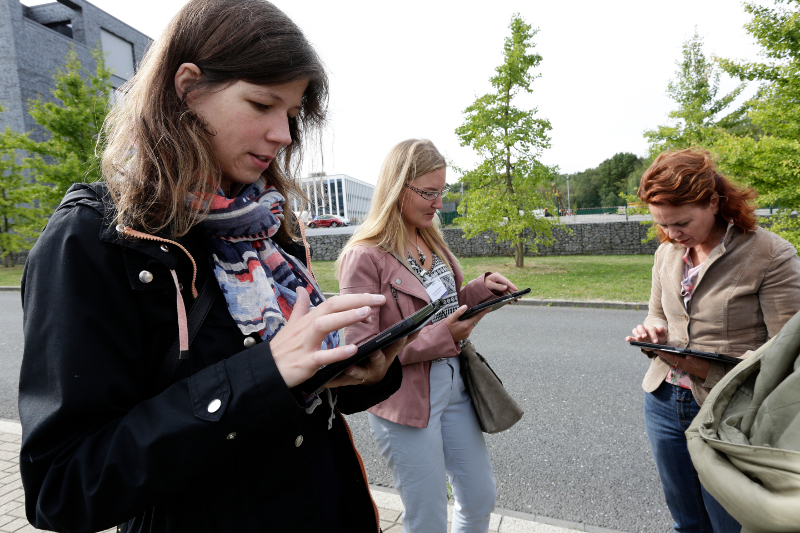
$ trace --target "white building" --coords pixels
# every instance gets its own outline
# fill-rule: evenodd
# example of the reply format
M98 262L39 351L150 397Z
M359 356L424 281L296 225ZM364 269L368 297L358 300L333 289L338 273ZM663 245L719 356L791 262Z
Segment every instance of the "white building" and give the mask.
M372 185L343 174L315 176L302 178L301 185L310 203L300 209L295 199L293 207L296 213L300 213L304 220L309 220L315 216L323 214L333 214L349 219L352 224L357 224L364 220L369 209L374 189Z

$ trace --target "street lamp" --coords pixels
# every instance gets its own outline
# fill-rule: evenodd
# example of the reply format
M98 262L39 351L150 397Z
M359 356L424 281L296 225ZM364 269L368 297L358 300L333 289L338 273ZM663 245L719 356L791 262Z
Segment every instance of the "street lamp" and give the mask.
M568 190L568 212L566 212L570 215L572 214L571 211L570 192L569 184L570 176L566 174L566 178Z

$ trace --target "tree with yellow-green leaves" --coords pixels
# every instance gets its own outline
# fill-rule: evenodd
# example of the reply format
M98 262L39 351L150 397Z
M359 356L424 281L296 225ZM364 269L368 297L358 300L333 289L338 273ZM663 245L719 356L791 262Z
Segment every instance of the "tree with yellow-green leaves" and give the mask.
M48 193L41 199L45 206L55 207L72 183L96 181L101 178L99 158L103 147L98 145L102 126L109 109L109 100L113 89L110 83L111 72L105 65L103 53L98 49L92 52L96 65L95 72L90 72L83 67L74 49L68 52L64 67L54 75L55 85L50 101L40 97L29 102L28 111L33 118L45 131L45 140L35 141L29 133L10 133L10 142L18 149L24 150L28 155L20 161L29 176L38 183L49 185Z
M11 266L12 254L29 249L43 228L48 218L68 188L75 182L97 181L101 178L98 141L107 112L112 88L110 81L111 73L106 67L100 49L93 51L96 67L95 72L88 72L81 64L74 49L67 54L64 68L54 75L55 83L51 101L40 97L29 102L28 110L36 122L44 129L45 139L37 142L29 132L20 133L7 128L0 136L0 254L6 266Z
M800 0L776 0L774 8L751 3L745 5L745 10L754 17L745 27L761 47L762 62L742 62L726 59L718 59L722 69L734 77L760 83L758 94L747 103L747 115L756 128L745 136L723 131L714 149L720 159L721 170L753 187L759 194L758 203L763 206L776 206L781 209L772 218L771 230L777 232L800 249L800 219L791 212L800 212Z
M542 151L549 147L550 121L536 117L537 109L524 110L517 106L516 97L522 93L532 93L532 82L539 76L530 72L542 62L542 56L532 51L535 45L532 41L538 30L534 29L516 13L510 24L511 34L504 42L503 63L495 69L496 74L490 79L492 91L480 97L464 111L465 121L456 131L462 146L472 147L482 159L476 168L463 172L462 181L467 185L458 211L463 214L462 227L467 239L488 230L494 231L498 241L510 241L514 248L516 267L524 266L524 243L549 245L553 242L552 233L553 222L535 214L545 208L555 211L548 186L555 175L555 169L539 162ZM532 230L530 237L525 235L526 228Z
M48 187L31 181L26 175L23 164L24 154L16 148L15 135L9 128L0 134L0 253L5 267L12 266L13 254L29 249L44 225L48 211L41 207L40 202L48 193Z
M667 92L677 107L668 113L669 122L643 134L650 144L651 159L665 150L699 147L711 149L722 131L736 131L742 129L746 121L743 109L728 110L734 101L744 90L745 84L741 84L728 94L719 97L720 72L718 67L708 59L703 51L703 41L695 29L694 35L683 43L681 60L675 78L669 82Z

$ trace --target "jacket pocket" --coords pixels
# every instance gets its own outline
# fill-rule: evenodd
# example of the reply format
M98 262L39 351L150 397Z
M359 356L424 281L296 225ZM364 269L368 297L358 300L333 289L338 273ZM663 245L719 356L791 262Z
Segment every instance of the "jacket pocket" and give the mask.
M127 248L123 248L123 254L126 270L132 289L137 290L162 290L170 287L174 287L174 282L170 272L166 265L147 255Z

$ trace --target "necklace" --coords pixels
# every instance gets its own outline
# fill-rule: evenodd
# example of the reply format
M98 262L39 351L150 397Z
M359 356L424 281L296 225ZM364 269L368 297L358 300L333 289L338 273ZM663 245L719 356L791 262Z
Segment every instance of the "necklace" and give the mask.
M415 242L412 242L417 249L419 256L419 263L421 267L424 264L426 260L426 256L423 252L418 245L416 241L418 240L418 233L415 232Z

